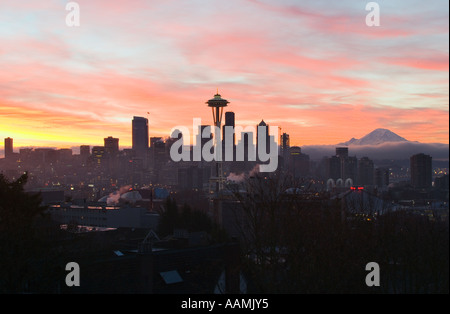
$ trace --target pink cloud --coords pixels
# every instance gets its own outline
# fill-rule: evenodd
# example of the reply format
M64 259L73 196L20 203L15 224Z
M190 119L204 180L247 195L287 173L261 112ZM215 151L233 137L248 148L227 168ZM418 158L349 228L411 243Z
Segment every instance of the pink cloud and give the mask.
M433 88L429 93L440 94L436 100L448 98L448 79L440 74L448 71L448 53L433 46L417 47L423 34L435 34L439 27L424 30L408 24L414 16L403 17L384 13L381 28L368 28L364 23L365 11L347 11L331 6L321 11L312 4L300 7L251 1L239 2L239 9L232 10L234 4L227 3L197 7L172 1L131 1L124 5L120 2L79 0L82 11L82 28L69 30L64 24L65 10L55 3L31 2L7 5L9 9L25 12L35 7L39 27L35 35L24 25L19 26L31 33L18 32L17 36L1 38L0 55L0 102L4 116L0 130L6 132L17 127L21 120L31 121L34 117L41 125L63 127L71 121L73 133L78 126L87 134L103 136L98 130L118 132L110 135L129 140L132 115L144 116L149 112L151 135L168 135L170 128L179 125L191 126L193 117L200 117L206 123L211 122L211 114L204 102L213 96L217 87L222 95L231 101L228 110L235 111L237 120L257 123L262 119L280 124L299 143L333 143L345 140L357 130L364 134L377 127L392 127L415 139L448 141L442 130L448 130L448 112L437 109L443 104L430 104L430 97L411 94L411 90L418 94L426 93L425 85ZM407 86L402 76L397 76L397 66L415 70L408 78ZM429 104L429 109L411 109ZM437 130L435 135L430 120ZM386 98L390 103L382 103Z
M430 56L429 58L421 57L414 58L406 56L407 57L388 57L382 58L382 62L383 61L390 64L412 68L435 71L449 71L449 66L448 56Z

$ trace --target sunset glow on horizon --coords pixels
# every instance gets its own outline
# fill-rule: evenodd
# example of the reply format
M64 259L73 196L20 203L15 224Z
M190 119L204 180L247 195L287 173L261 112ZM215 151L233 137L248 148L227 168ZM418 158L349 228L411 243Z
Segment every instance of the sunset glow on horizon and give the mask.
M212 124L211 112L205 103L217 92L230 102L225 111L235 111L236 125L256 125L262 120L290 135L291 145L316 145L334 144L363 136L377 128L386 128L409 140L427 143L449 143L449 5L447 1L379 1L381 26L366 26L366 1L349 0L336 2L325 1L263 0L207 1L151 1L141 0L119 1L74 1L80 5L80 27L68 27L65 22L67 1L58 0L38 1L0 2L0 123L1 151L5 137L14 138L14 147L43 146L65 148L82 145L103 145L103 139L109 136L119 138L121 147L131 147L131 122L134 115L148 118L150 137L169 137L171 128L182 125L192 128L193 118L201 118L204 124Z

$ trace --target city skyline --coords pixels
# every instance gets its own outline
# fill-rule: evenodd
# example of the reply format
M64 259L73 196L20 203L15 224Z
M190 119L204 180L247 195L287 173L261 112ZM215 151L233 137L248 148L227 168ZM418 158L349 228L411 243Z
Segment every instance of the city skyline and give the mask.
M0 51L0 138L14 138L14 147L75 147L81 145L102 145L103 139L111 136L120 139L121 147L132 147L131 120L134 115L148 118L150 136L168 136L171 128L180 125L192 126L192 118L201 118L206 124L213 124L205 102L218 90L230 103L229 110L236 114L236 125L255 125L264 119L269 125L277 125L290 135L291 145L333 145L354 137L359 138L377 128L389 129L411 141L448 144L448 3L435 1L430 3L379 1L381 25L370 27L365 24L366 2L343 1L338 4L319 1L313 3L285 1L245 1L201 4L197 1L186 3L133 1L126 4L97 1L93 3L80 0L80 27L68 27L65 23L65 2L57 1L0 4L0 18L4 26L0 32L3 47Z
M422 143L415 141L410 141L386 129L376 129L359 139L353 138L349 141L325 145L308 145L302 146L290 145L289 134L281 131L281 127L267 125L268 131L273 138L279 148L279 154L283 155L282 150L286 143L293 148L304 149L316 159L331 155L336 148L348 150L350 148L356 155L365 156L370 156L376 159L407 159L411 155L423 151L427 152L435 156L437 160L448 161L448 144L436 143ZM0 146L0 158L6 158L8 154L17 154L23 149L27 151L33 149L70 150L73 155L83 154L83 150L98 148L118 151L132 150L140 154L154 146L154 141L162 140L163 143L173 143L178 136L175 132L182 132L184 139L184 146L192 150L195 146L203 129L208 126L214 128L212 124L204 124L200 125L202 121L194 118L193 125L189 127L179 126L188 133L184 134L180 129L174 128L173 133L158 137L148 133L148 118L133 116L131 122L130 135L139 137L140 147L127 146L119 143L119 138L110 135L102 139L101 143L95 144L83 144L75 146L39 146L35 145L23 146L16 146L12 137L6 137ZM225 114L226 119L222 132L225 132L225 125L233 126L229 131L233 133L234 144L247 146L248 137L243 143L243 137L250 135L253 139L252 146L257 150L256 139L259 126L266 125L263 119L258 125L250 126L243 126L235 125L235 113L228 110ZM221 133L222 141L226 141L225 135ZM211 136L208 140L213 138L213 133ZM138 126L144 122L145 125ZM202 142L207 141L205 137Z

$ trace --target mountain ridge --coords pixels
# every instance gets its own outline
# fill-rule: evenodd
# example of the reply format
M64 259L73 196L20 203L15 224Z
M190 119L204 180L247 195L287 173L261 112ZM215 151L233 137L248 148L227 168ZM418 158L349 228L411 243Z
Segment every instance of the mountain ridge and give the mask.
M406 139L387 129L382 128L378 128L359 139L353 137L348 141L337 144L338 145L342 145L346 146L351 145L376 145L393 142L411 142Z

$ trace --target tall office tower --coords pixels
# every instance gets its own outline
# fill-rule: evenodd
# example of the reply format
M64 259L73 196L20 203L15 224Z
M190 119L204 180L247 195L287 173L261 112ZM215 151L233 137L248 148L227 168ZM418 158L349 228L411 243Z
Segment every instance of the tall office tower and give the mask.
M356 183L357 178L358 174L357 173L358 161L356 157L349 157L348 152L348 147L336 147L336 157L339 158L341 164L340 167L340 178L344 180L345 182L348 178L352 179L353 183Z
M236 161L256 161L256 151L255 146L253 143L253 132L241 132L241 138L237 145L236 154Z
M337 180L337 179L341 178L341 159L336 156L332 156L326 159L326 178L329 179Z
M118 153L119 151L119 138L114 138L110 136L106 138L104 138L104 143L105 153L112 155L114 155Z
M213 139L213 129L214 128L209 125L199 125L198 128L197 134L195 139L197 148L199 144L199 148L198 152L202 155L195 157L200 157L202 162L203 160L204 162L203 153L202 153L204 145L212 139ZM209 132L205 129L209 129L210 135L208 136L204 135L206 136L204 138L202 135L204 131L206 135ZM211 151L212 153L212 149L211 147Z
M225 127L227 127L228 126L234 128L231 130L234 130L235 126L235 113L233 112L226 112L225 115L225 123L222 130L222 160L225 160L225 153L226 153L225 149L228 147L232 148L232 160L235 160L236 140L235 136L235 132L233 132L232 137L232 138L228 143L228 141L225 136Z
M357 180L358 174L358 161L356 157L357 156L350 156L346 157L341 157L341 178L345 181L350 178L353 182L355 184Z
M257 128L256 147L256 148L258 159L259 162L259 155L260 157L259 150L259 146L262 145L265 147L265 151L267 154L270 150L270 142L269 125L267 125L263 120L258 124ZM263 137L263 133L259 133L262 126L265 130L265 137Z
M285 133L283 133L280 137L280 153L283 159L283 165L286 169L287 168L289 164L290 154L290 143L289 134Z
M432 157L421 153L411 156L410 159L411 183L414 188L427 188L431 187L432 181Z
M222 133L222 138L224 138L225 130L225 126L232 126L234 129L235 125L235 113L233 112L226 112L225 115L225 122L224 127ZM235 145L236 144L235 139L235 135L233 132L233 145Z
M98 167L104 166L105 152L105 147L103 146L94 146L92 149L92 155L94 162L95 166Z
M357 184L365 186L374 184L374 164L372 160L367 157L363 157L359 160L358 165L358 177Z
M12 157L13 155L13 139L9 137L4 139L4 149L5 159L8 159Z
M389 170L384 168L376 168L374 171L374 184L379 188L383 188L388 186L389 184Z
M149 139L148 122L148 118L134 116L132 122L132 148L135 152L137 157L142 157L146 156L147 151L149 147Z
M81 160L85 163L88 159L90 156L90 146L88 145L81 145L80 148L80 156Z

